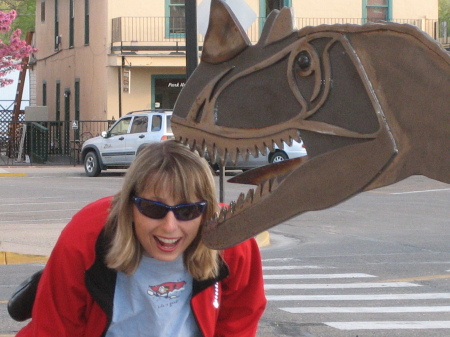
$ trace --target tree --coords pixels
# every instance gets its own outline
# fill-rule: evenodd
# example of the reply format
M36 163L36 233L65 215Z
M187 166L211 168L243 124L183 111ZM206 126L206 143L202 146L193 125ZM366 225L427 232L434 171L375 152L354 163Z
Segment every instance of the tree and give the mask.
M13 70L20 70L22 67L22 59L29 56L32 53L36 51L36 49L27 44L25 40L21 40L22 31L18 28L14 30L9 37L8 35L11 30L11 26L17 15L17 11L13 10L7 13L0 11L0 87L13 83L13 81L4 77ZM2 40L3 35L9 38L9 42L7 43Z
M450 0L439 0L439 20L441 25L441 29L445 34L445 36L448 36L450 32Z

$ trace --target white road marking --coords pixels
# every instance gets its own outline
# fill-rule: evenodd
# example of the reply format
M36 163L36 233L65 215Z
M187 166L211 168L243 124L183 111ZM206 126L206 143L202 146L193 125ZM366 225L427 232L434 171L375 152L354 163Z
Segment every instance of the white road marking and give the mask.
M406 282L393 282L381 283L374 282L376 283L367 283L329 284L265 284L265 290L280 289L343 289L366 288L384 288L407 287L418 287L422 285Z
M450 293L420 293L418 294L384 294L346 295L266 295L267 301L355 301L388 300L419 300L442 299L450 299Z
M404 192L397 192L391 193L389 194L396 195L409 194L422 193L435 192L450 191L450 188L445 188L447 189L438 189L424 190L420 190Z
M300 313L305 314L319 313L323 314L336 313L356 313L360 314L365 313L416 313L439 312L450 312L450 306L406 306L404 307L284 307L279 309L287 312L296 314Z
M298 279L323 279L346 278L366 278L375 277L377 276L361 273L344 273L342 274L286 274L268 275L264 275L264 280L282 280L287 279L291 280Z
M264 266L261 268L265 271L282 270L289 270L306 269L323 269L323 267L315 266Z
M369 321L365 322L361 321L359 322L324 322L324 324L342 330L383 330L406 329L450 329L450 321Z

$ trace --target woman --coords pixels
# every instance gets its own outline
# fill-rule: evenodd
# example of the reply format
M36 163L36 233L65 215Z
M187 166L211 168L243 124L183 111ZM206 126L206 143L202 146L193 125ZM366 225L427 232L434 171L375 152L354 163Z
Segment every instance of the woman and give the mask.
M261 262L258 247L253 239L220 252L207 248L200 239L202 224L218 210L214 181L207 163L186 147L173 141L151 144L143 150L128 170L122 189L116 196L98 200L77 213L63 231L50 257L40 281L30 323L19 332L16 336L59 336L113 337L134 336L255 336L258 323L266 304L263 286Z

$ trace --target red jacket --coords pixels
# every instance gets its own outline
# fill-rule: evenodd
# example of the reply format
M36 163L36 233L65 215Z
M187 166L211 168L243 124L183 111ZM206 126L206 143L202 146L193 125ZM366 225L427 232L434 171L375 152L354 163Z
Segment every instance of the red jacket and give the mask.
M115 271L107 268L102 261L105 251L105 240L102 230L107 219L111 198L97 200L77 213L62 232L54 248L40 281L31 320L16 336L21 337L82 337L97 337L104 336L111 321L116 275ZM265 308L266 302L264 292L260 253L254 239L225 250L219 278L198 282L194 281L193 296L191 300L191 306L199 327L205 337L246 337L255 336L259 320ZM218 309L214 309L214 284L219 281L220 304Z

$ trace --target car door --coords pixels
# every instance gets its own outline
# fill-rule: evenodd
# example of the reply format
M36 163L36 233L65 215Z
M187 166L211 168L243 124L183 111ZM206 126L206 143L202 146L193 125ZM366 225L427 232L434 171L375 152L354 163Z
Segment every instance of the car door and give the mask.
M108 132L108 137L103 140L100 151L102 156L102 160L104 164L109 165L121 165L126 163L126 136L131 125L132 117L125 117L119 120Z
M148 128L149 130L149 119L148 115L138 115L133 117L131 127L129 133L125 136L126 144L125 146L126 158L124 158L127 164L131 164L135 157L138 150L142 144L149 143Z

